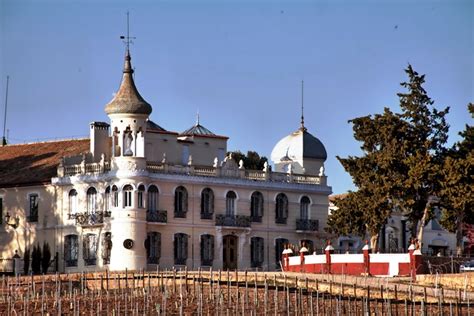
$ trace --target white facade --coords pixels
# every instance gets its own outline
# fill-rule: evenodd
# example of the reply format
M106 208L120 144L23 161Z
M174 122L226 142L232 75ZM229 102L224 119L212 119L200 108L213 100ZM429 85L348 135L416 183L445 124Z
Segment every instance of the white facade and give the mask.
M121 85L115 97L105 108L111 122L93 122L90 126L90 139L77 141L90 146L79 154L61 158L57 163L57 173L50 181L39 186L22 185L20 189L8 187L0 188L3 207L12 216L20 219L18 228L7 225L0 229L0 253L3 258L10 258L16 250L21 254L34 245L48 242L57 258L55 264L59 271L71 272L85 270L136 270L178 266L192 269L211 266L215 269L258 269L271 270L278 268L281 252L285 244L305 244L311 251L324 248L327 236L324 231L327 219L328 196L332 192L322 171L325 157L301 157L301 169L275 172L267 165L261 170L246 170L243 165L225 156L227 149L227 137L214 134L198 123L183 133L167 131L149 119L152 108L139 94L133 81L130 53L127 52ZM37 194L38 198L34 217L27 217L33 211L27 201L32 194ZM311 152L311 143L304 145ZM317 167L310 166L316 159ZM306 137L313 136L304 130ZM278 166L281 156L274 163Z

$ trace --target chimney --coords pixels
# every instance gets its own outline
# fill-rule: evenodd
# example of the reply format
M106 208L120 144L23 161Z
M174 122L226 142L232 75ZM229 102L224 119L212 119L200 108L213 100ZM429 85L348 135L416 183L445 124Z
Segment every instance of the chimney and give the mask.
M90 151L92 155L94 163L100 161L102 153L108 158L110 151L108 147L109 130L110 124L103 122L91 122L90 125Z

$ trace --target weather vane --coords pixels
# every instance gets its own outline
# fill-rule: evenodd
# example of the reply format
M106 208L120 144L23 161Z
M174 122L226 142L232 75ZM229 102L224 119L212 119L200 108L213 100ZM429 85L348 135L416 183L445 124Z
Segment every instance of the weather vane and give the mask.
M125 36L120 36L120 40L121 38L126 46L127 51L129 51L130 44L133 44L133 41L131 41L137 38L135 37L130 37L129 28L129 13L127 10L127 35Z

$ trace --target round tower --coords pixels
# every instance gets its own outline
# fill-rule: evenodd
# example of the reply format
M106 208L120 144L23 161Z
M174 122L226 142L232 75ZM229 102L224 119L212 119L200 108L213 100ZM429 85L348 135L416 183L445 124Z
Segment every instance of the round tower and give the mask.
M147 230L146 221L146 213L143 200L139 202L138 198L143 199L137 192L137 184L140 171L146 169L145 146L146 125L148 118L152 111L151 105L144 100L139 93L134 83L130 52L127 47L121 84L118 91L112 100L106 105L105 110L110 119L111 131L111 169L116 172L118 180L116 184L119 189L118 200L112 208L111 221L112 247L110 265L110 270L137 270L146 268L146 251L144 245Z

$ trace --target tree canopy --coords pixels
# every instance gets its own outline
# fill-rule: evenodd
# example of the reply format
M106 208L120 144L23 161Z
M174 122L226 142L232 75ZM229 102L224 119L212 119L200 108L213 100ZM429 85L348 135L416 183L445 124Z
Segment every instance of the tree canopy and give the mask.
M346 158L336 157L351 176L358 190L347 195L348 202L336 202L336 206L340 207L339 211L332 214L329 220L330 230L343 234L344 230L361 232L361 227L346 227L336 225L341 222L336 217L350 218L355 206L364 219L365 232L371 235L371 241L373 249L380 230L395 209L400 209L411 225L412 238L418 230L418 239L422 239L424 225L430 218L435 194L439 192L441 186L439 174L443 164L448 128L445 117L450 107L440 110L433 107L434 101L428 96L423 86L426 76L418 74L409 64L405 71L409 80L400 84L406 91L398 93L400 112L392 112L389 108L385 108L383 113L356 118L348 122L353 124L354 138L361 143L362 156L350 156ZM360 221L352 221L350 225L360 225Z
M232 154L232 158L235 162L239 163L240 160L242 160L246 169L257 170L262 170L264 167L265 162L269 161L268 160L265 156L260 156L257 152L253 151L248 151L246 155L239 151L234 151L232 152L228 152L227 155Z

